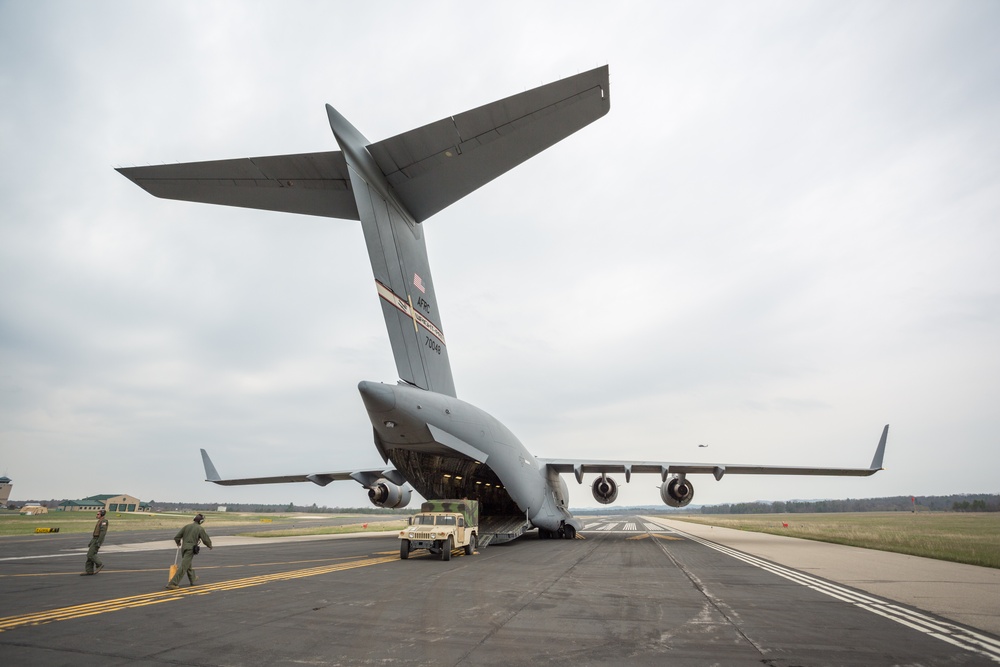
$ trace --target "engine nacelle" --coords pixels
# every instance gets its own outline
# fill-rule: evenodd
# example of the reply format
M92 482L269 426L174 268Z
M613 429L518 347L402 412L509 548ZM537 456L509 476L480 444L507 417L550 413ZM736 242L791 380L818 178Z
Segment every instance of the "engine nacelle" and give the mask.
M598 502L602 504L609 504L615 501L618 495L618 485L613 479L602 475L593 482L592 489L593 497Z
M409 503L411 496L411 491L408 487L399 485L382 478L369 487L368 494L370 500L375 506L387 508L400 508L405 507Z
M687 506L693 498L694 492L693 486L691 482L685 478L679 477L674 477L665 481L660 488L660 495L665 504L672 507L678 508Z

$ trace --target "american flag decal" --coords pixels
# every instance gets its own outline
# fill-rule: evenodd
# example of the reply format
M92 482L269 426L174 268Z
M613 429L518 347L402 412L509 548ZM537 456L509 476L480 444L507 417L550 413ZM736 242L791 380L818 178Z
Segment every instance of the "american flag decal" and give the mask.
M422 280L418 274L414 273L413 284L421 293L425 293L425 288Z

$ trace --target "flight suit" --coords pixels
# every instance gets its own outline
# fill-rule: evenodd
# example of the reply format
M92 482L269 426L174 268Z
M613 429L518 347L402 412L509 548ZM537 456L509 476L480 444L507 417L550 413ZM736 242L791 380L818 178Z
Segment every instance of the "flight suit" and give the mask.
M98 556L99 549L104 542L109 523L106 517L102 516L97 520L88 548L87 558L85 566L85 573L92 575L99 571L103 568L103 563Z
M197 521L186 525L175 535L174 540L177 545L182 548L182 556L179 568L175 574L170 580L168 586L175 587L186 573L190 582L193 586L197 578L192 565L194 554L194 548L200 541L210 548L212 548L211 540L202 526Z

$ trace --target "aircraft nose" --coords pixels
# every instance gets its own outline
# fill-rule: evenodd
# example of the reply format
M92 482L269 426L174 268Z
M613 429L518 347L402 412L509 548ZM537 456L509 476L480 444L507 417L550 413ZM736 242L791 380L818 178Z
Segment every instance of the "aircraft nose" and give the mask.
M381 383L368 381L361 381L358 386L359 391L361 395L366 408L369 413L387 412L394 409L396 404L396 399L392 387Z

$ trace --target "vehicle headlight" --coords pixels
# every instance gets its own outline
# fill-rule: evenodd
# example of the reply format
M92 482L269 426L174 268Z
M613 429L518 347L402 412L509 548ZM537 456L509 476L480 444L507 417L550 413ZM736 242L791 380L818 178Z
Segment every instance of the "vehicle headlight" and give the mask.
M416 536L415 535L414 533L410 533L409 536L410 539L412 539Z

